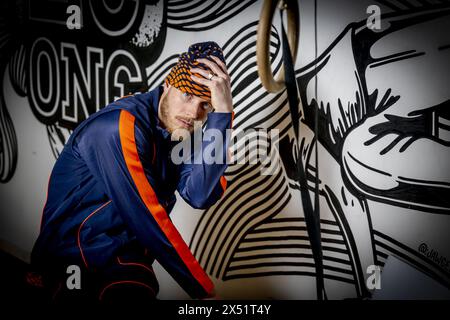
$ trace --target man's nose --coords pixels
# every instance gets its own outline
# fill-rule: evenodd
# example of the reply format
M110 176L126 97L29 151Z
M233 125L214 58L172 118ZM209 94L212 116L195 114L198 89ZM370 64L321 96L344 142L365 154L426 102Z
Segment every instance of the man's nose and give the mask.
M201 115L202 109L201 103L190 103L187 108L186 113L187 111L187 116L191 118L196 120L200 119Z

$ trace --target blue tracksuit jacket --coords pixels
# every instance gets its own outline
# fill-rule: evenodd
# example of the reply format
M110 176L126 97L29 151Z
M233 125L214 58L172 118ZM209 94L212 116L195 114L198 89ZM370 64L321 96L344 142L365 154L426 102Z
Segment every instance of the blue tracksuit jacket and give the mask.
M170 158L171 148L178 142L172 142L169 133L159 126L158 107L162 86L147 93L138 94L117 100L91 116L77 127L69 139L57 161L50 176L47 199L42 218L41 231L32 252L32 264L43 266L56 262L64 265L77 264L88 269L100 269L114 260L118 251L133 241L142 245L173 277L192 298L203 298L213 290L213 284L194 257L169 218L169 214L176 201L175 190L194 208L206 208L214 204L224 193L227 184L223 174L227 166L225 161L221 164L196 163L175 165ZM232 113L209 113L206 128L218 128L224 135L223 154L227 151L226 129L231 127ZM203 141L203 148L211 142Z

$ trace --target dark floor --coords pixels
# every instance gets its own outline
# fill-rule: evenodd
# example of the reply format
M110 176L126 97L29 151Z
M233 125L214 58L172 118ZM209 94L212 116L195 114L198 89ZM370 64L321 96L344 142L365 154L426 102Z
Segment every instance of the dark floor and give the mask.
M12 301L31 301L38 302L43 301L46 297L41 294L40 290L28 285L26 281L26 274L29 270L29 265L21 260L0 250L0 296Z

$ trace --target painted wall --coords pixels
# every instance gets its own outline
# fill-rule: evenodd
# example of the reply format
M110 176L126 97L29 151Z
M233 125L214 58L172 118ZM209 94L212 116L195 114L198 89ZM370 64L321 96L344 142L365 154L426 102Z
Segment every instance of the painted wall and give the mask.
M73 1L3 1L0 5L0 245L26 260L38 233L48 178L54 163L73 129L88 116L116 98L131 92L150 90L161 83L180 53L196 42L214 40L222 46L232 80L232 91L235 110L234 130L279 130L279 142L272 155L273 175L262 174L264 166L259 163L233 164L227 170L228 190L220 202L206 211L192 209L179 198L171 217L196 257L216 284L219 295L225 298L315 298L315 270L300 197L294 134L285 91L270 95L261 85L256 68L256 32L262 1L137 0ZM314 0L300 0L300 42L295 68L301 98L300 149L312 197L314 193L314 180L318 173L325 282L328 298L339 299L366 295L367 266L383 266L388 256L393 255L407 262L448 288L450 284L450 89L450 34L450 1L387 0L381 1L317 0L317 18L315 22ZM277 14L272 27L270 46L272 69L279 73L282 56L280 20ZM161 267L156 266L161 286L160 298L183 298L188 297ZM68 29L66 8L73 3L81 8L81 29ZM377 5L382 15L380 30L367 28L368 5ZM249 148L250 159L255 158L258 150ZM319 118L319 128L313 127L316 111ZM245 139L237 139L235 146L242 147Z

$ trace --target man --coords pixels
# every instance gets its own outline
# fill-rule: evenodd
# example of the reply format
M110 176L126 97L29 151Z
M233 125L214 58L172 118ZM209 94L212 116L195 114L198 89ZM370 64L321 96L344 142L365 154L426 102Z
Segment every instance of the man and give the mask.
M156 298L158 285L151 266L155 258L192 298L214 297L213 284L194 257L168 216L176 201L175 190L193 207L204 209L214 204L224 194L226 183L223 174L226 168L226 161L174 164L170 157L173 146L178 142L172 141L171 134L180 130L194 131L194 121L207 122L206 129L218 129L226 137L225 131L231 128L233 113L230 80L220 46L213 42L193 44L180 58L167 77L164 85L146 93L125 97L112 103L86 120L74 131L57 161L50 177L48 195L42 218L41 232L32 251L32 264L42 272L56 299L71 299L115 301ZM78 265L81 269L81 290L69 290L66 285L68 265ZM228 140L218 147L226 154ZM203 147L217 142L203 142Z

